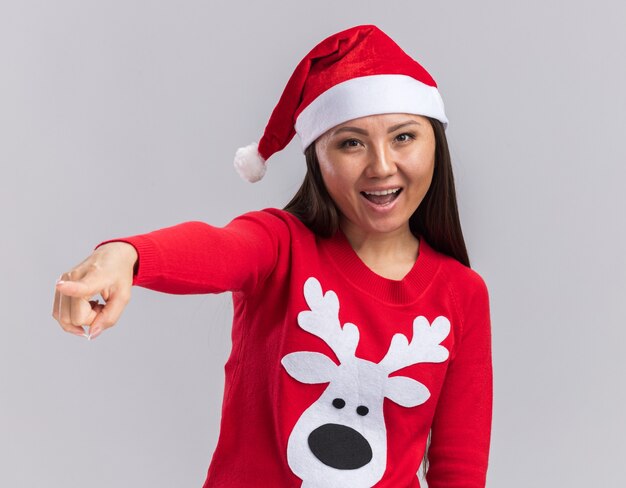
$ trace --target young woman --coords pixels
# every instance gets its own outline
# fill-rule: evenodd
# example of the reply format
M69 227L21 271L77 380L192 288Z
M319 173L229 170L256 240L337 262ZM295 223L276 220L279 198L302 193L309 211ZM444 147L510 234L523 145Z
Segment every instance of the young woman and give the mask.
M65 330L83 336L82 324L90 327L89 339L116 323L135 285L170 293L233 293L234 310L232 351L225 367L226 376L220 435L204 487L419 487L417 472L429 439L427 480L430 488L485 487L491 425L492 375L488 294L483 279L470 268L458 216L451 166L445 135L447 119L433 78L376 26L356 26L323 40L296 67L258 143L239 150L234 162L241 175L253 181L263 176L267 158L287 145L296 132L300 137L308 168L302 187L284 210L270 209L246 213L220 229L201 222L188 222L146 234L102 242L90 257L68 272L56 286L53 315ZM99 292L106 304L87 300Z

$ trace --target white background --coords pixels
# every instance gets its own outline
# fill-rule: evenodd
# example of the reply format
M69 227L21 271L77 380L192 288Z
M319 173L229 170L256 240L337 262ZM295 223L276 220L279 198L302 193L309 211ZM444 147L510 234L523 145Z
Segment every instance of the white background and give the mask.
M454 2L319 1L315 2L26 0L0 3L0 260L0 487L201 487L217 439L223 384L223 365L230 348L230 296L172 296L134 287L132 301L117 325L92 342L64 333L51 316L54 281L105 239L137 234L193 219L221 225L247 210L283 206L297 189L305 170L297 140L271 159L266 179L254 185L241 181L231 166L235 149L258 139L291 72L302 56L327 35L357 24L376 23L428 69L438 83L450 122L448 130L463 226L473 267L486 279L491 296L495 385L493 436L488 479L489 487L622 487L625 479L624 302L626 287L625 162L626 12L621 2L492 1Z

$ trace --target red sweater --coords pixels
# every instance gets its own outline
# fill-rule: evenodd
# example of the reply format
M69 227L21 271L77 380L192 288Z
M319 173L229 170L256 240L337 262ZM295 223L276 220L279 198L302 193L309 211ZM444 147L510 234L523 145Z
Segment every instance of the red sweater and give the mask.
M239 216L222 229L200 222L188 222L141 235L118 239L133 244L139 253L139 268L132 284L163 292L181 294L232 292L234 308L231 354L225 366L225 382L220 435L203 488L276 487L370 487L411 488L420 487L416 474L424 454L428 433L432 429L427 480L430 488L469 488L485 486L490 438L492 395L491 339L488 294L484 281L475 271L432 249L422 237L415 266L401 281L391 280L377 275L360 260L341 231L327 239L317 237L296 218L282 210L268 209Z

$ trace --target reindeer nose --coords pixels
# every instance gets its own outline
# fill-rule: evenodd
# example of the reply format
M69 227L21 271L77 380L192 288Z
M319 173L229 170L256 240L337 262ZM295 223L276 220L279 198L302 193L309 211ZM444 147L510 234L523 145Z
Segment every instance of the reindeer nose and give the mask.
M372 460L372 450L367 440L357 431L347 426L336 424L325 424L312 431L308 438L308 443L311 450L316 457L324 464L334 468L348 470L353 469L357 469L366 465Z

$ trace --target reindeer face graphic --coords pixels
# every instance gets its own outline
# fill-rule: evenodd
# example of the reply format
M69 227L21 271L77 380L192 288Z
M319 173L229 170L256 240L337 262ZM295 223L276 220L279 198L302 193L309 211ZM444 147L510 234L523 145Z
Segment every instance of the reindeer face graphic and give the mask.
M338 318L339 304L337 295L332 291L323 292L320 283L314 278L308 278L304 285L304 295L310 310L301 312L297 317L300 327L325 341L332 349L340 362L339 366L325 354L303 351L286 354L281 362L291 377L306 384L329 383L321 397L302 414L290 434L287 450L288 463L293 472L303 480L302 488L320 488L332 486L349 486L353 488L370 488L382 478L387 465L387 438L382 403L386 397L403 407L413 407L423 403L431 396L426 386L410 378L390 374L409 365L425 362L439 363L448 359L448 350L439 344L449 335L450 325L449 320L442 316L436 318L431 325L424 316L416 317L413 323L413 336L410 344L403 334L394 334L387 354L378 364L354 356L359 339L359 331L356 325L347 322L342 328Z

